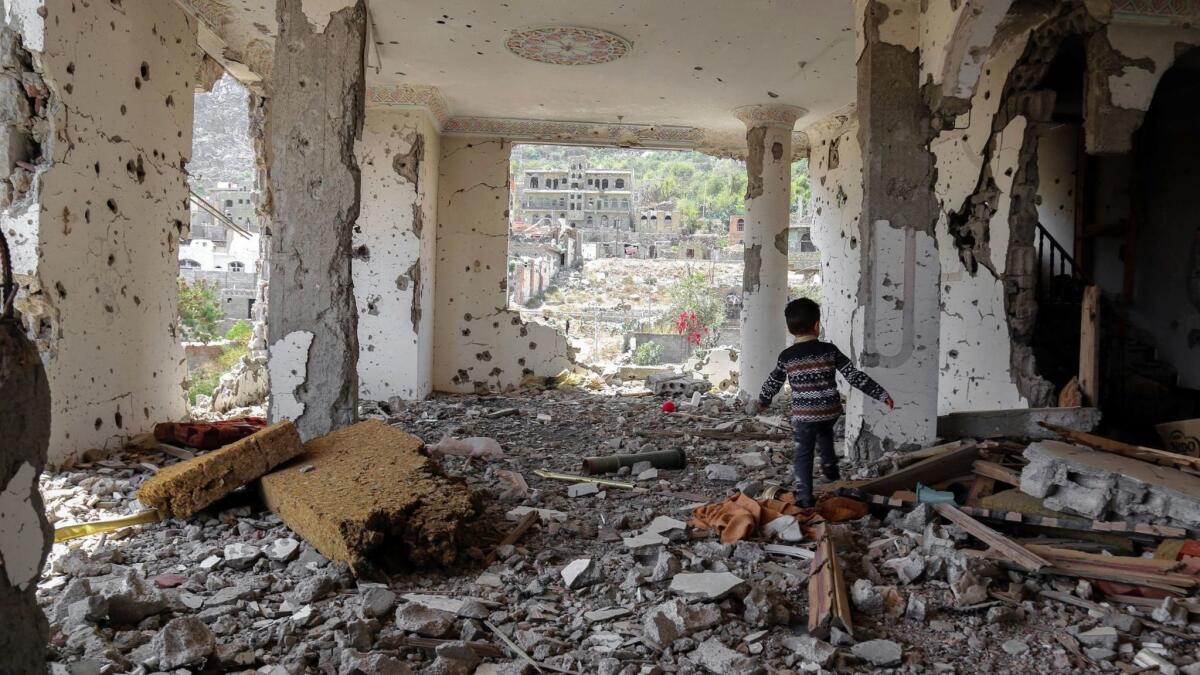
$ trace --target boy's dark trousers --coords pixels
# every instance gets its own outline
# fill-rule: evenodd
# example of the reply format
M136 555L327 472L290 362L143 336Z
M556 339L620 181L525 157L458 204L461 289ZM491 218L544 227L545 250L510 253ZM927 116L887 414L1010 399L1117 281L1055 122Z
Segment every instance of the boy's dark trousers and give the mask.
M819 452L823 475L829 480L837 480L841 477L838 472L837 459L833 447L833 430L836 420L813 422L804 422L793 418L792 423L796 445L794 456L795 499L798 504L809 504L813 497L813 482L814 448Z

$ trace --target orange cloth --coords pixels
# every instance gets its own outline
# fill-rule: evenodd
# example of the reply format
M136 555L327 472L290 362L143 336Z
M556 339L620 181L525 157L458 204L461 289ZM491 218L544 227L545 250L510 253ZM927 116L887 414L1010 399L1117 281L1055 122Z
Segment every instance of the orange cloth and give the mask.
M754 500L740 492L721 502L704 505L693 510L692 526L700 528L717 529L722 543L732 543L746 538L771 521L781 516L792 515L803 526L811 526L821 522L839 522L864 517L868 512L868 506L859 500L835 496L822 498L814 508L802 508L795 505L793 493L783 493L775 499Z

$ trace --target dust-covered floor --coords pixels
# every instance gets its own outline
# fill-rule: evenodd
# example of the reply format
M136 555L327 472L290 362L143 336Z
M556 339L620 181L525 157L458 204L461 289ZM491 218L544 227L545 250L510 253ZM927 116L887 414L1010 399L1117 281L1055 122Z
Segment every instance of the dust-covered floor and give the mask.
M731 399L708 396L700 408L668 415L653 398L608 394L574 390L439 398L425 402L365 405L363 415L380 417L432 444L446 436L495 438L504 449L503 459L442 458L444 469L483 493L486 509L456 567L356 577L343 565L330 562L289 531L248 492L187 521L168 521L55 545L38 595L51 621L53 672L259 671L273 673L536 672L497 632L506 635L546 671L599 673L710 672L729 673L893 670L897 672L1023 672L1134 671L1134 654L1146 648L1188 673L1198 672L1196 644L1177 636L1196 626L1164 634L1129 618L1150 608L1092 612L1038 596L1038 590L1057 590L1087 599L1089 585L1064 577L1021 575L962 554L960 549L983 546L954 526L898 512L832 525L853 603L854 635L834 631L827 642L806 637L808 561L766 552L761 537L725 546L711 532L683 526L701 496L716 502L740 488L751 495L771 484L790 485L791 443L640 437L638 431L687 430L748 421ZM135 513L137 485L163 463L178 461L152 450L130 451L43 477L42 488L52 520L62 524ZM573 483L538 477L537 469L581 474L582 457L675 448L687 451L687 469L607 476L639 484L639 490L611 488L569 497ZM546 510L540 522L514 545L491 549L513 522L506 514L519 506ZM630 548L648 528L660 532L668 542ZM848 478L870 475L863 467L842 466ZM520 474L529 488L525 497L512 474ZM692 576L723 571L735 576Z

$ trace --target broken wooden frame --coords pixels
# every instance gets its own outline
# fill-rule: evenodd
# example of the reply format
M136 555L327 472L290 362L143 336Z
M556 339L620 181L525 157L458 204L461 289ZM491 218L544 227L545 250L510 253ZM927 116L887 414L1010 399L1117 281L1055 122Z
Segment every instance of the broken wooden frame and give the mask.
M810 634L821 639L827 638L832 627L836 627L850 635L854 635L849 599L835 543L828 533L825 523L816 527L818 543L813 559L810 564L810 575L808 584L809 612L808 630Z
M965 530L978 539L989 545L994 552L1029 572L1037 572L1051 563L1031 550L1015 542L963 512L951 504L937 504L932 507L938 514Z
M1163 450L1125 443L1093 434L1046 423L1039 423L1045 428L1058 434L1065 439L1094 449L1177 469L1190 473L1200 473L1200 458L1183 455Z

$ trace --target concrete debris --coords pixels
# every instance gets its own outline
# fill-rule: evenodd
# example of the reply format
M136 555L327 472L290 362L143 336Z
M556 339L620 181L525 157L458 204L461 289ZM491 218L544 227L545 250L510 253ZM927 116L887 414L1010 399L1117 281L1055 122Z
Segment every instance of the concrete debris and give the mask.
M308 441L302 454L285 467L262 478L263 500L288 526L328 558L360 567L370 555L385 553L418 564L452 565L458 557L463 526L477 514L477 498L462 481L444 477L433 461L421 453L422 440L376 420L368 420Z
M495 439L483 437L458 438L448 437L427 447L430 457L438 458L448 455L486 460L503 459L505 455L500 445Z
M423 637L438 638L446 637L454 632L457 624L457 618L455 614L439 609L430 608L416 603L406 603L395 611L395 628L402 631L414 633Z
M173 517L185 518L265 474L272 469L301 453L302 447L299 434L291 422L282 421L213 452L163 468L143 483L138 492L138 499L143 503Z
M885 667L900 663L902 656L902 647L894 641L881 639L876 639L857 643L850 649L854 655L877 667Z
M1044 506L1049 509L1079 514L1092 518L1164 524L1190 528L1200 527L1200 478L1173 468L1155 465L1139 460L1055 441L1042 441L1028 446L1023 454L1028 462L1020 474L1020 491L1043 500Z
M766 671L753 659L728 648L716 638L710 638L700 644L692 656L696 663L711 672L722 675L757 675Z
M706 474L709 480L724 482L735 483L739 481L739 475L737 469L733 466L722 464L710 464L705 467Z
M650 609L643 617L643 636L652 643L660 647L665 647L682 638L717 625L721 620L721 610L715 606L707 604L689 605L683 601L677 599L664 602Z
M696 392L706 392L714 386L707 380L685 376L681 373L655 373L646 378L646 385L655 396L663 396L683 398L689 398Z
M699 573L682 573L675 576L671 581L669 589L672 593L687 597L710 601L718 600L742 588L744 584L743 580L734 574L727 572L703 572Z
M158 667L163 670L171 670L188 666L202 666L207 659L213 655L216 647L215 635L201 619L192 616L171 619L153 639L153 648L158 660Z
M560 574L567 588L576 589L595 583L599 581L601 573L596 563L591 559L578 559L573 561L561 570Z
M541 391L504 398L458 396L393 406L386 412L365 405L361 414L424 438L491 437L508 449L502 464L446 454L438 467L420 454L418 441L394 428L383 432L386 444L372 435L344 443L371 451L370 472L387 474L393 461L413 467L430 490L406 503L442 506L459 527L445 546L457 552L453 563L431 570L406 564L381 572L370 565L357 569L314 546L314 539L235 495L183 521L168 521L55 546L37 591L52 635L51 672L204 672L457 673L534 672L489 626L495 626L542 668L613 675L661 672L838 672L893 668L925 672L1037 669L1058 672L1084 669L1055 637L1075 639L1081 655L1105 670L1132 669L1137 653L1187 673L1195 658L1185 641L1163 630L1191 633L1191 597L1134 606L1112 603L1097 582L1015 571L966 553L981 543L922 504L828 525L827 541L837 540L853 628L830 627L826 638L795 634L810 599L809 578L821 566L794 518L780 517L734 546L687 524L697 503L729 494L734 483L709 479L707 464L736 465L742 487L760 490L790 481L790 463L770 461L791 451L790 441L635 435L629 431L694 429L697 421L661 413L656 400ZM76 522L137 512L136 493L155 467L177 462L154 451L133 449L44 476L41 485L51 521ZM577 473L585 439L602 435L616 442L600 444L609 455L684 449L692 461L632 490L608 490L605 498L572 498L562 483L539 478L535 468ZM730 396L705 395L705 426L744 431L747 420ZM282 469L312 482L338 468L303 456ZM497 500L499 469L529 478L526 495ZM539 519L520 539L501 547L497 542L530 512ZM1019 472L1021 457L1009 449L983 458ZM458 494L492 495L460 520ZM410 544L401 534L396 548L380 545L380 565ZM1051 589L1097 607L1070 605L1040 594ZM756 453L768 461L757 468L737 458ZM1149 569L1177 563L1145 559L1135 564ZM486 415L496 409L517 409L520 414ZM539 411L552 420L533 424Z
M568 486L567 492L568 496L573 498L594 495L600 491L599 487L596 483L586 482L584 483L576 483Z
M1101 413L1097 408L1056 408L1019 408L1003 410L963 412L940 416L937 421L937 436L944 438L973 438L977 439L1000 438L1039 440L1055 438L1056 434L1043 427L1042 423L1055 425L1086 432L1093 430L1100 423Z

